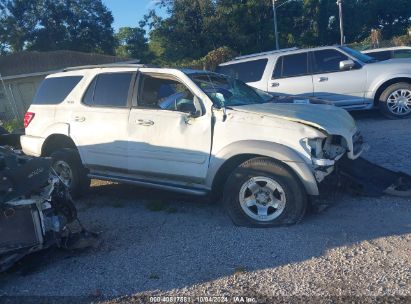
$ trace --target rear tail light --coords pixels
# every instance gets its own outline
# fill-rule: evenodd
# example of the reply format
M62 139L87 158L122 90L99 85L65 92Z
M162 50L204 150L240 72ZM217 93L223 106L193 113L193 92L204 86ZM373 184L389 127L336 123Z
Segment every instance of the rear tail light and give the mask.
M31 112L27 112L24 117L24 128L27 128L28 127L30 123L33 119L35 115L35 113Z

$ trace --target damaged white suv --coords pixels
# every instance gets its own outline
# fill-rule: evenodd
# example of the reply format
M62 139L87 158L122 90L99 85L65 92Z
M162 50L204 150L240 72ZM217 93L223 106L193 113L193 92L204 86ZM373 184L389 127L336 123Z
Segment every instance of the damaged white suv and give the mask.
M278 104L265 100L251 88L240 81L218 74L202 71L154 68L136 65L71 68L49 76L42 84L25 118L26 135L21 138L22 150L28 155L53 157L53 166L70 188L73 195L78 195L88 187L90 178L121 182L198 195L221 194L229 214L235 224L261 227L297 223L305 213L308 197L320 194L318 184L334 170L336 162L344 156L355 160L362 152L361 137L352 118L346 111L333 106L301 104Z

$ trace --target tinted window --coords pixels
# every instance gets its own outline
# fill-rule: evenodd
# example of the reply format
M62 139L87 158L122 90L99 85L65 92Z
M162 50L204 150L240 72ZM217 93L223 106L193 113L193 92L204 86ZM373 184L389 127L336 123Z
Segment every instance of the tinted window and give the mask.
M60 77L48 78L43 81L38 90L33 100L33 104L56 104L61 103L80 81L82 78L82 76L68 76L64 77Z
M283 56L279 59L276 65L273 76L275 78L280 78L300 76L308 74L308 57L307 53L298 54Z
M345 55L338 51L334 50L320 50L322 51L317 51L313 52L314 58L314 73L318 73L333 72L340 71L339 65L341 60L342 61L350 59Z
M391 51L379 51L381 52L376 52L368 53L368 55L380 61L382 61L386 60L391 59Z
M141 77L140 94L138 102L138 105L147 108L159 109L189 113L196 113L196 108L194 104L194 96L191 92L185 85L178 81L173 79L168 79L146 75Z
M411 58L411 50L396 50L395 52L394 50L394 54L393 58Z
M275 68L272 76L274 79L278 79L282 77L283 58L284 57L279 57L277 60Z
M83 103L91 106L114 107L126 107L128 102L128 98L130 85L133 73L111 73L109 74L101 74L97 76L89 86L83 98Z
M267 63L269 59L261 59L245 62L227 65L217 67L217 72L223 74L230 76L234 78L242 80L244 82L255 82L261 80Z

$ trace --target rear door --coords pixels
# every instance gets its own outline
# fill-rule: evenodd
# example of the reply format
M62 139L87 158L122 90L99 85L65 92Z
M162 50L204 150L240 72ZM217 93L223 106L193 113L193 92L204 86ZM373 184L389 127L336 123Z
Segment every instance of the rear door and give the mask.
M132 89L135 77L135 72L112 72L102 73L96 76L91 82L82 98L81 104L71 114L70 133L78 148L83 161L90 169L115 171L127 170L127 129L130 110Z
M352 70L340 70L340 62L351 58L339 51L334 49L325 49L312 52L312 56L313 62L312 66L313 70L314 96L318 98L331 101L338 106L349 106L363 104L367 77L366 71L362 68L361 64L357 63Z
M268 83L268 92L280 95L297 95L309 97L312 97L313 93L313 87L312 76L309 69L308 52L294 54L281 56L277 59L271 78Z
M266 82L262 79L268 63L268 58L263 58L259 59L252 60L236 63L226 65L218 66L216 72L227 75L240 80L246 83L251 86L261 90L266 91Z

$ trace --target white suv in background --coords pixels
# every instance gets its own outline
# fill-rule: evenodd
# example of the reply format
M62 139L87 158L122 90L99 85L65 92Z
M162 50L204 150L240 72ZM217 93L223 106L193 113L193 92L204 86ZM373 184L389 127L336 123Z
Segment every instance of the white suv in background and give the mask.
M298 95L309 97L314 97L332 102L335 106L342 107L348 110L357 110L370 109L377 106L383 114L390 118L404 118L411 115L411 58L380 61L344 46L332 46L308 49L300 49L296 48L238 57L231 61L219 65L217 72L237 78L256 88L273 94Z
M411 47L401 46L397 47L380 48L362 51L362 53L372 57L380 61L388 60L390 59L411 58Z
M356 158L362 153L362 139L351 116L345 111L330 105L275 104L264 99L243 82L224 75L203 71L151 68L135 65L124 65L69 69L49 76L45 79L25 117L26 134L20 139L24 153L36 156L52 156L53 167L70 189L73 195L78 195L89 186L89 178L123 182L198 195L223 193L225 206L234 222L239 225L264 227L298 222L305 213L308 195L319 195L319 185L334 169L341 157Z

